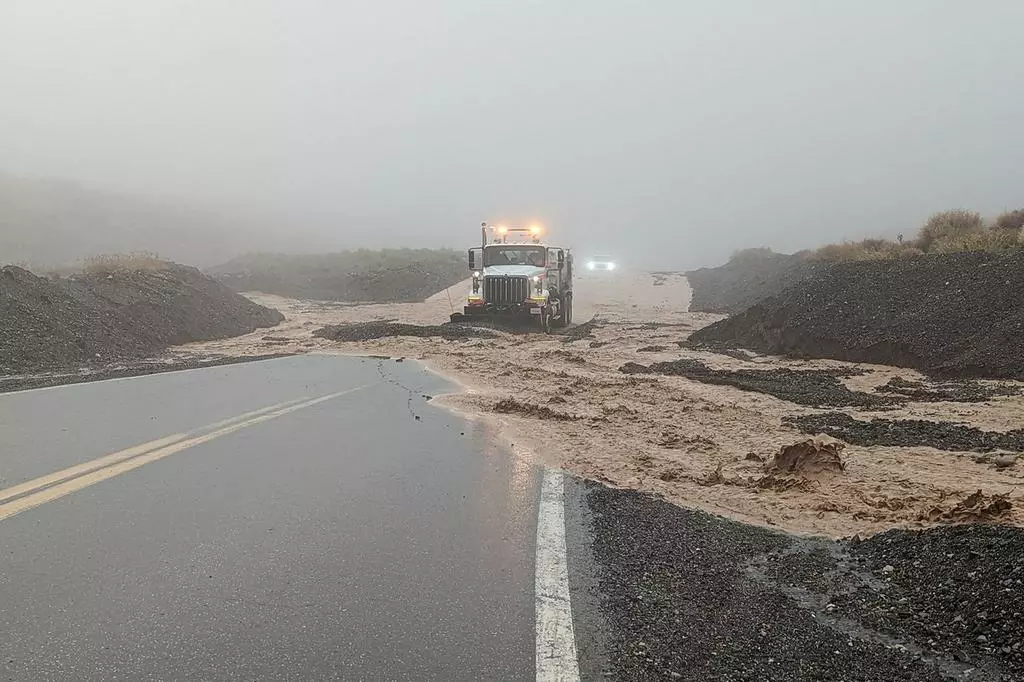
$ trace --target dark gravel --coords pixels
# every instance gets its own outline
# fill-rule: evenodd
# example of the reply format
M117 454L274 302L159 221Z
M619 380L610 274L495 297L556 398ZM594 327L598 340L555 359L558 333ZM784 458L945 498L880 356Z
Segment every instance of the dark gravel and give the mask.
M1005 680L1024 680L1024 529L992 525L944 526L926 531L891 530L864 541L849 543L849 551L863 567L880 579L849 594L837 596L834 601L840 613L879 630L907 634L930 650L966 663L984 665L987 659L993 659L1003 666Z
M694 270L686 273L693 294L690 311L734 314L740 312L764 299L781 293L785 288L827 266L809 261L800 254L792 255L753 250L739 253L723 266Z
M1020 342L1024 326L1024 251L997 254L976 252L935 255L884 261L842 263L819 269L745 311L697 331L692 338L695 343L748 348L762 352L803 357L818 357L910 367L938 377L1024 379L1024 343Z
M465 340L473 338L493 338L498 335L489 329L462 324L420 325L381 321L328 326L314 331L314 336L342 342L362 341L400 336L428 338L440 338L450 340Z
M697 360L682 359L669 362L659 362L646 366L631 362L622 366L619 371L628 374L652 374L682 376L703 383L732 386L743 390L764 393L795 403L808 406L840 406L883 407L898 401L894 398L852 391L841 382L839 377L851 375L852 370L795 370L784 368L766 370L744 369L733 371L712 369Z
M791 553L797 540L789 536L680 508L648 495L591 484L585 500L593 519L593 554L598 569L602 618L608 625L606 678L620 680L899 680L942 680L939 666L868 636L855 635L833 624L789 595L788 586L771 584L752 577L746 567L749 563ZM818 578L822 558L814 556L790 558L795 565L807 567L796 574Z
M965 381L930 383L906 380L899 377L894 377L888 382L874 390L879 393L900 396L914 402L984 402L1000 396L1016 396L1021 394L1021 387L1011 385L988 385L973 381Z
M0 268L0 374L55 372L86 366L95 367L140 360L175 344L235 336L278 324L284 318L279 312L255 304L193 268L168 263L157 269L88 274L53 280L41 278L15 266Z
M812 435L825 434L854 445L869 446L922 446L951 451L991 452L997 450L1024 452L1024 428L1003 432L991 432L960 424L922 420L892 420L876 418L869 421L859 420L842 413L827 413L784 418L785 422L795 425L803 432Z
M289 357L291 353L279 353L254 356L224 357L205 360L193 359L174 359L170 361L154 360L146 360L129 363L125 365L90 369L81 372L58 374L22 375L7 377L0 377L0 393L22 390L65 385L185 370L227 365Z
M566 330L558 333L563 343L569 343L580 340L592 338L594 330L602 325L596 317L590 320L583 323L571 326Z

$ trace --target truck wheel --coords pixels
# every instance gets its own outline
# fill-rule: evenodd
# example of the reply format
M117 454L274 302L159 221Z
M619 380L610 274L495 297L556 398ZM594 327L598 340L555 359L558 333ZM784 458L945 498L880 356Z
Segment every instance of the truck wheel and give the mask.
M555 326L560 327L568 327L570 314L568 306L568 298L559 298L558 301L559 314L557 318L555 318Z

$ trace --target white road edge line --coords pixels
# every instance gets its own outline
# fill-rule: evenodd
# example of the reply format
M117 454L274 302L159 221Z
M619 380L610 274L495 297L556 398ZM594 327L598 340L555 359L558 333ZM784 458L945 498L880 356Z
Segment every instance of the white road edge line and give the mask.
M537 529L535 601L536 621L536 682L579 682L580 678L572 615L568 575L565 532L563 473L546 468L542 476Z

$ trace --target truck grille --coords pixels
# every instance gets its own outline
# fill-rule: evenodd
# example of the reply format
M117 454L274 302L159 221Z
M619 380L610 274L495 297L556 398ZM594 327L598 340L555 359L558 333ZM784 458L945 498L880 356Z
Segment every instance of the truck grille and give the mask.
M521 303L529 297L529 281L527 277L521 276L491 276L484 278L484 300L488 303L502 304Z

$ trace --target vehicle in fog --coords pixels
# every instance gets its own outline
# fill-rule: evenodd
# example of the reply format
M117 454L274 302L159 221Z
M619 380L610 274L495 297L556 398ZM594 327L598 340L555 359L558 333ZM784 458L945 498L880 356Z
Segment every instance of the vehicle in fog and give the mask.
M617 269L618 265L612 257L607 255L597 255L587 261L586 266L588 270L595 271L613 271Z

